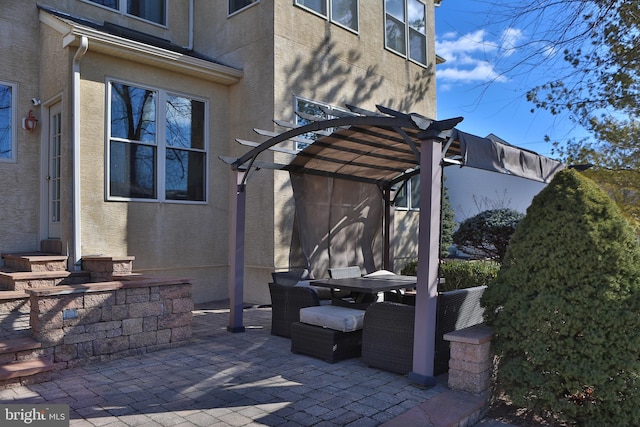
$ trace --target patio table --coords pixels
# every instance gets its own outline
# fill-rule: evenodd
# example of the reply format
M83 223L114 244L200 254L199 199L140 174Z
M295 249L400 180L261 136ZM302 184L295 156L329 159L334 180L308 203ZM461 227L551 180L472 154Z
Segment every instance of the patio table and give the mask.
M390 291L404 289L412 289L416 287L417 280L416 276L409 276L389 274L370 277L359 277L335 279L321 279L313 280L309 283L314 286L330 288L333 296L334 291L339 290L345 290L350 291L356 294L355 303L347 303L341 298L336 297L332 298L332 304L352 306L356 305L360 307L365 308L376 300L376 295L380 292Z

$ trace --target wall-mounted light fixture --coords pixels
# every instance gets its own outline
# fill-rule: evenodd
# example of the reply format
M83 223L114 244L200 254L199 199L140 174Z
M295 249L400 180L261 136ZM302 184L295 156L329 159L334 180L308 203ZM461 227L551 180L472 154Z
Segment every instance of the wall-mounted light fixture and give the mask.
M22 119L22 128L31 132L36 128L38 120L35 117L32 110L30 110L27 116Z

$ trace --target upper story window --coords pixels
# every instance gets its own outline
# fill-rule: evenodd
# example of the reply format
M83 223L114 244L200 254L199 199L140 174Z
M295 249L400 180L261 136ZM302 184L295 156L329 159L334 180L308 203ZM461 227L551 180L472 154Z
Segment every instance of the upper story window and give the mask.
M332 22L354 31L358 32L358 19L359 0L295 0L296 4L312 11L328 19Z
M228 14L230 15L243 9L253 4L258 3L258 0L228 0Z
M163 25L166 25L166 0L86 0L118 11L121 13L134 16L156 23Z
M410 210L419 210L420 202L420 174L412 176L409 180L408 179L398 191L395 198L395 208L402 208Z
M15 103L16 99L15 94L16 86L11 84L0 82L0 161L15 161L16 147L15 113L16 109Z
M296 113L300 112L309 115L320 117L327 119L335 118L338 117L330 114L331 111L345 111L331 105L296 97L295 100L295 123L300 126L301 126L311 123L311 121L300 116ZM311 132L300 136L299 138L303 138L309 140L309 142L297 141L295 143L295 149L298 151L302 150L312 143L321 136L320 134ZM329 128L322 133L330 134L333 130Z
M156 89L145 88L111 81L109 85L108 176L108 198L112 200L139 199L162 201L206 201L207 152L206 129L207 104L202 101Z
M427 65L426 15L426 8L425 4L418 0L385 0L385 47L411 60L423 65Z

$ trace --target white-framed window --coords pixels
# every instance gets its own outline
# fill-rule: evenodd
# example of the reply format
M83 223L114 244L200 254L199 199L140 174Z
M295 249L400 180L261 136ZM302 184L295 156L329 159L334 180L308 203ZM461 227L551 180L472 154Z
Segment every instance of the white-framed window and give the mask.
M419 0L385 0L385 47L390 50L410 60L426 66L427 62L426 16L426 5Z
M294 97L295 121L295 125L302 126L311 123L311 121L302 117L297 114L299 112L309 115L321 117L325 120L338 117L324 112L339 111L346 111L346 110L327 104L299 97ZM311 132L306 134L300 135L299 138L309 139L308 143L297 141L295 143L295 151L301 151L321 136L321 134ZM325 134L329 134L334 130L330 128L322 132Z
M420 202L420 174L413 176L402 185L395 197L395 207L397 208L411 210L419 210Z
M16 141L17 137L16 132L16 95L17 85L0 81L0 162L15 162L16 152Z
M167 10L167 0L83 0L85 1L103 6L118 11L123 14L134 16L142 19L162 25L166 25L167 20L166 16Z
M359 0L295 0L295 4L313 12L329 20L334 23L353 31L357 33L359 30Z
M259 2L259 0L228 0L228 15L231 15L248 7Z
M207 102L173 92L113 81L108 83L108 141L107 200L134 200L206 202L208 145L207 136Z

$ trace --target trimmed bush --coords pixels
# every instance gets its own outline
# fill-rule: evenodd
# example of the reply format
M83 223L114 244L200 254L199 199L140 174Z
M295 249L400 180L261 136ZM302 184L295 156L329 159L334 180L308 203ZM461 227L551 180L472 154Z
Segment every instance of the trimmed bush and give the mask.
M462 250L474 256L479 255L501 262L506 252L510 239L514 232L517 225L525 215L512 209L504 208L484 211L463 221L453 235L453 241Z
M640 250L634 232L617 207L597 185L574 170L566 170L557 174L549 185L537 195L514 233L498 277L483 294L482 304L486 307L485 320L494 330L494 349L499 359L497 391L502 391L518 406L530 409L535 414L585 426L640 426Z
M439 271L440 277L445 279L445 283L439 285L438 291L443 292L458 289L468 288L490 284L496 277L500 267L498 263L490 261L471 261L451 260L443 262L439 265ZM401 270L401 274L408 275L417 275L417 261L412 261Z
M472 260L468 261L453 260L451 261L446 261L440 264L440 277L445 279L444 283L440 285L438 290L442 292L479 286L488 285L494 281L500 268L500 264L492 261L476 261Z

